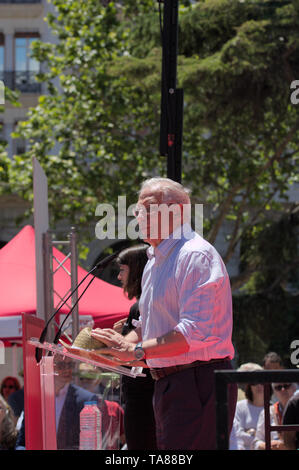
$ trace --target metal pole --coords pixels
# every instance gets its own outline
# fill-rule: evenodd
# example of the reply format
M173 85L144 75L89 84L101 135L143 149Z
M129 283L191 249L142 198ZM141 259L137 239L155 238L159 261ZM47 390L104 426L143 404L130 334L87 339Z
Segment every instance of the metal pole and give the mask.
M44 272L45 266L43 263L43 236L49 228L48 201L48 187L46 175L38 161L34 156L32 160L33 170L33 180L34 202L34 220L35 242L35 255L36 277L36 314L38 318L42 318L46 322L48 312L45 309L46 303L45 296L46 298L46 293L44 289L45 284L44 283L45 274Z
M77 236L75 227L71 227L70 238L71 265L71 290L74 290L78 284L78 275L77 268L78 264L77 253ZM72 313L72 336L73 342L79 331L79 314L78 303ZM78 298L78 291L76 290L72 297L72 306L74 306Z
M265 383L267 384L264 384L264 411L265 431L265 450L270 450L271 448L271 431L270 427L271 425L270 408L271 390L271 386L269 383Z
M167 156L167 177L178 182L181 182L182 136L183 110L183 90L176 88L177 63L178 43L178 0L158 0L160 4L164 2L163 28L162 39L163 44L162 59L161 98L160 140L160 155Z
M44 300L45 322L47 322L50 317L54 312L54 306L53 283L53 259L52 246L53 248L52 239L52 233L49 229L47 232L43 234L43 255L44 277ZM55 336L54 323L52 322L49 326L46 338L48 342L51 342Z

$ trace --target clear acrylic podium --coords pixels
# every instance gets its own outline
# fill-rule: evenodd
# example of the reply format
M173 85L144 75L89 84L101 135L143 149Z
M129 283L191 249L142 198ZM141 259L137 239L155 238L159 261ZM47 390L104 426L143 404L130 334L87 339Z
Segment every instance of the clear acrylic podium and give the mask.
M45 342L41 344L38 339L38 330L42 330L42 324L40 320L24 314L23 321L24 357L25 425L26 449L63 450L80 450L80 412L86 402L95 400L101 412L102 424L101 434L102 450L115 450L120 449L124 441L123 414L121 399L121 376L125 375L133 377L144 376L140 367L130 368L116 365L104 356L100 356L94 353ZM35 351L37 347L43 349L43 357L38 365L35 359Z

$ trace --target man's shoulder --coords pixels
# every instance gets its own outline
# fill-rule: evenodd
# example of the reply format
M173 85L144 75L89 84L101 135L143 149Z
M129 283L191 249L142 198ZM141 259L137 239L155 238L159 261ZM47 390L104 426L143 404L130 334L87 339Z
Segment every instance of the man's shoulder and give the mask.
M292 407L291 406L294 408L298 408L299 410L299 393L295 393L289 400L286 406Z
M216 259L220 259L220 256L214 246L209 243L209 242L196 232L193 232L192 238L187 239L183 241L179 248L178 253L178 258L177 256L178 261L184 261L182 260L188 261L189 258L193 260L197 258L202 260L203 256L206 260L206 261L211 262Z
M98 401L98 396L93 393L75 384L70 384L69 389L74 392L77 397L81 400L88 401Z
M284 409L283 416L283 424L295 424L294 421L297 423L298 422L299 414L299 395L297 394L291 397L288 401Z

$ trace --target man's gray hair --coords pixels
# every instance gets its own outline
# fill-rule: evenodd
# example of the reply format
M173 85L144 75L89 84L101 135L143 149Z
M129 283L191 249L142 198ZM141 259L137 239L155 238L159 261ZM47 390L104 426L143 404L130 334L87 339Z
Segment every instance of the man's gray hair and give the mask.
M149 188L155 193L156 193L160 203L171 203L186 204L190 204L190 198L189 196L190 190L183 186L183 185L168 178L157 177L153 177L144 181L141 187L139 194L142 193L145 189Z

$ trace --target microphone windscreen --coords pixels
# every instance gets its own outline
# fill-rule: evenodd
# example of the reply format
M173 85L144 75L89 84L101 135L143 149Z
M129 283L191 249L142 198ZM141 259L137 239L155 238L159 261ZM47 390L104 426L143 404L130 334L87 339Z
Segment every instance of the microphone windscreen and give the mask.
M115 260L121 251L122 250L118 250L118 251L111 255L109 255L100 261L96 264L96 267L103 269L108 266L111 262Z

